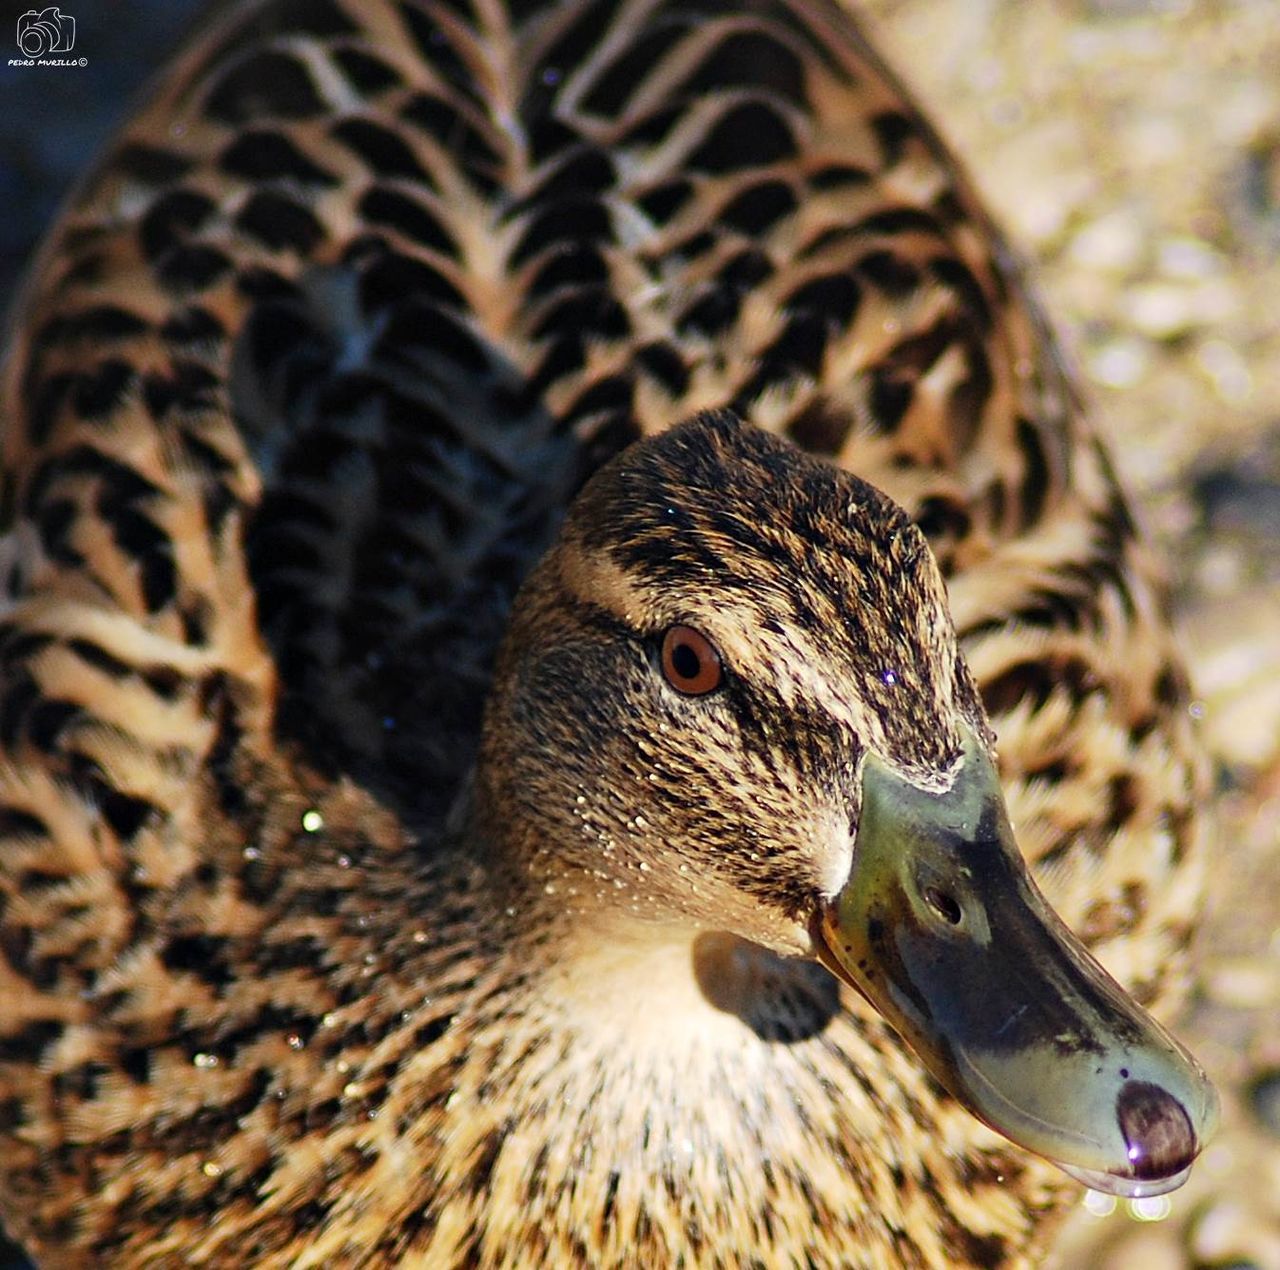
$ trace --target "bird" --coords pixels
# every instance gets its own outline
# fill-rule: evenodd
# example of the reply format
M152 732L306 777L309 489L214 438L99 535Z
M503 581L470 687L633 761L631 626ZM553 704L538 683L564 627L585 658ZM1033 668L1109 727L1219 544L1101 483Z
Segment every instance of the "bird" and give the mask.
M164 72L53 225L18 303L2 370L0 752L0 1218L39 1265L1026 1266L1039 1261L1080 1184L1151 1194L1180 1181L1214 1126L1213 1088L1163 1024L1183 999L1209 853L1206 774L1161 577L1025 271L944 142L847 9L819 0L243 0L220 7Z

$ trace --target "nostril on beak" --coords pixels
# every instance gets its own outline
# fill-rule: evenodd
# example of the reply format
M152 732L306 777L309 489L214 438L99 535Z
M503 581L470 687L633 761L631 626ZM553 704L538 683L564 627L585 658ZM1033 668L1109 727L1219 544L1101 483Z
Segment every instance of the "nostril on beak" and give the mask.
M1134 1178L1150 1180L1168 1177L1189 1168L1199 1150L1189 1115L1181 1102L1159 1086L1146 1081L1127 1081L1116 1100L1117 1119L1126 1143L1128 1156Z

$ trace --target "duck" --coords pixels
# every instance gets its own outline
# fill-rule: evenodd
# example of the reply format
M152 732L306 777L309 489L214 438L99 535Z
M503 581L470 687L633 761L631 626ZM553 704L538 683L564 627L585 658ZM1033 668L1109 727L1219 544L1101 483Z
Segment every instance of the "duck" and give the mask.
M1038 1263L1081 1185L1144 1196L1180 1183L1215 1126L1214 1089L1165 1025L1185 996L1208 855L1206 775L1162 580L1024 271L942 140L849 11L826 0L241 0L218 9L165 71L54 224L17 304L2 368L0 734L0 1219L39 1266L1027 1266Z

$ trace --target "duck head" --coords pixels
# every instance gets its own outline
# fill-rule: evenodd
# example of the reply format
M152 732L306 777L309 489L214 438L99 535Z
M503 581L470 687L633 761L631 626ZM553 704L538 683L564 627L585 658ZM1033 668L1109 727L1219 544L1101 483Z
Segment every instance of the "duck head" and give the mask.
M898 506L866 483L728 416L707 416L636 444L596 475L573 503L557 544L531 575L517 602L488 707L474 801L485 838L502 843L494 859L531 893L553 892L604 940L623 926L729 932L783 954L814 958L869 1000L906 1039L932 1074L982 1121L1096 1188L1137 1197L1178 1186L1216 1123L1216 1095L1196 1061L1101 968L1045 903L1015 843L991 752L992 734L948 616L944 585L923 536Z

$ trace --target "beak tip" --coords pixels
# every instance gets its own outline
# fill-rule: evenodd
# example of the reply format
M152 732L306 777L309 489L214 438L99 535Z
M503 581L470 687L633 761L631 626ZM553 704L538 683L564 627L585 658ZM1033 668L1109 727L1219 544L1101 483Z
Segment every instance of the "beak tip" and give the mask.
M1116 1100L1116 1116L1126 1144L1126 1151L1133 1177L1140 1180L1153 1180L1170 1177L1188 1169L1198 1154L1201 1146L1190 1115L1179 1099L1158 1085L1147 1081L1130 1080L1121 1088Z
M1131 1199L1143 1199L1163 1195L1180 1187L1187 1180L1195 1160L1218 1126L1218 1100L1213 1086L1204 1078L1198 1091L1190 1088L1192 1109L1187 1102L1152 1081L1128 1080L1115 1099L1116 1121L1125 1144L1126 1164L1116 1169L1095 1170L1059 1162L1063 1170L1092 1189Z

